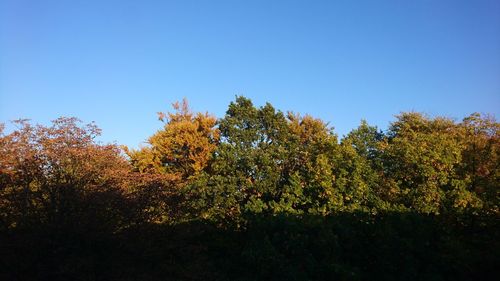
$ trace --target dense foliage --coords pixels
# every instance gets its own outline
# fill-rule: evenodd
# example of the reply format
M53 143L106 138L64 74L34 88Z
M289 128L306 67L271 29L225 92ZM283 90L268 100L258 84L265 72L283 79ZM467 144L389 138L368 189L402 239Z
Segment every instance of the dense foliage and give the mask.
M257 107L246 97L237 97L229 106L225 116L219 120L206 113L192 113L186 101L174 104L174 113L158 113L164 127L149 138L148 145L136 150L95 142L100 130L93 124L82 126L76 118L59 118L50 126L33 125L25 120L15 121L17 129L9 133L0 128L0 280L378 280L495 280L500 262L500 124L488 116L473 114L459 122L443 117L433 118L413 112L399 114L385 133L364 121L340 140L326 122L311 116L280 112L270 104Z

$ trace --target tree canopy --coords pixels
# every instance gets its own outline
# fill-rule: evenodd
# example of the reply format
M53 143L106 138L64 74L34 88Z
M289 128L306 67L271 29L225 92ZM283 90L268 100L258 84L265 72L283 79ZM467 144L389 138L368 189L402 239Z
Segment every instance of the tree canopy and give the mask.
M59 118L48 126L36 125L27 120L14 121L15 130L6 133L4 124L0 126L0 228L6 254L0 264L17 265L18 271L1 271L0 277L22 276L32 280L36 275L38 250L49 251L66 260L62 264L47 262L46 279L63 279L86 268L101 272L90 260L100 257L124 270L132 270L127 261L110 255L124 250L138 255L143 262L152 259L165 266L154 269L140 266L131 276L153 280L167 276L182 280L202 280L202 276L184 270L192 265L209 280L373 280L469 279L473 276L489 277L495 270L499 255L488 252L489 248L499 251L498 236L500 209L500 124L491 116L474 113L460 121L413 112L403 112L383 131L364 120L346 136L338 137L328 123L312 116L278 110L269 103L256 107L249 98L238 96L228 107L225 115L218 119L207 113L192 112L186 100L173 104L173 112L157 113L164 127L152 134L143 148L135 149L100 143L95 140L101 131L93 124L82 125L77 118ZM91 253L89 257L73 253L68 245L76 243ZM17 252L33 266L30 270L21 266L17 259ZM93 248L100 243L108 245L110 253L104 254ZM116 272L112 272L110 279L129 280ZM29 244L34 250L27 250L23 241L48 241ZM400 260L398 252L404 253L408 260ZM31 277L20 272L33 272Z

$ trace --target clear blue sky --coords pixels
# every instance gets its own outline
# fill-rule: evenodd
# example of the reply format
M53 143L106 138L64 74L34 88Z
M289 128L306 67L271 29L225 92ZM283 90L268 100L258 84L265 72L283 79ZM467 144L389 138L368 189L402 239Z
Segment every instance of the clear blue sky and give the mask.
M398 112L413 110L460 119L472 112L500 114L500 0L442 1L438 0L352 1L289 1L203 1L91 0L54 1L0 0L0 123L22 117L45 123L60 116L76 116L87 122L94 121L104 130L101 140L136 146L161 127L155 112L169 110L171 102L187 97L196 111L208 111L219 117L223 116L229 102L237 95L246 95L259 106L268 101L279 109L311 114L328 121L341 136L358 125L362 117L384 129Z

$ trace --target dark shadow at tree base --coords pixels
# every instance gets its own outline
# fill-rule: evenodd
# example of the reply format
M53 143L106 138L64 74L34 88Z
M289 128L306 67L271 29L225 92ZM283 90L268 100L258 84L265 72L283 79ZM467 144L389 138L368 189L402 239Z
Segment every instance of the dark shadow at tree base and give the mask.
M0 235L0 280L7 280L494 280L499 276L500 230L498 218L474 215L446 216L429 216L411 213L392 213L373 216L362 213L343 213L327 217L309 216L302 217L286 216L252 216L244 228L237 229L217 227L207 222L199 221L175 225L140 225L120 231L95 231L86 227L39 225L2 231Z

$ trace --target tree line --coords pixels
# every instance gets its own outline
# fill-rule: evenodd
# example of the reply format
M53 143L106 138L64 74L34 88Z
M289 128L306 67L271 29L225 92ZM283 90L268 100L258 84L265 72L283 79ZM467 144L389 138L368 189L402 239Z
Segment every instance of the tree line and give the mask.
M186 100L173 105L173 111L157 114L164 126L149 138L146 146L135 149L95 141L101 131L93 124L82 125L77 118L59 118L49 126L36 125L26 120L15 120L16 129L8 134L0 125L0 228L3 240L0 276L14 280L42 279L115 280L157 280L167 277L177 280L414 280L463 280L497 276L500 203L500 125L493 117L474 113L459 122L445 117L429 117L421 113L409 112L399 114L385 132L364 122L340 139L326 121L310 116L277 110L270 103L257 107L250 99L240 96L230 103L224 117L218 119L207 113L192 112Z

